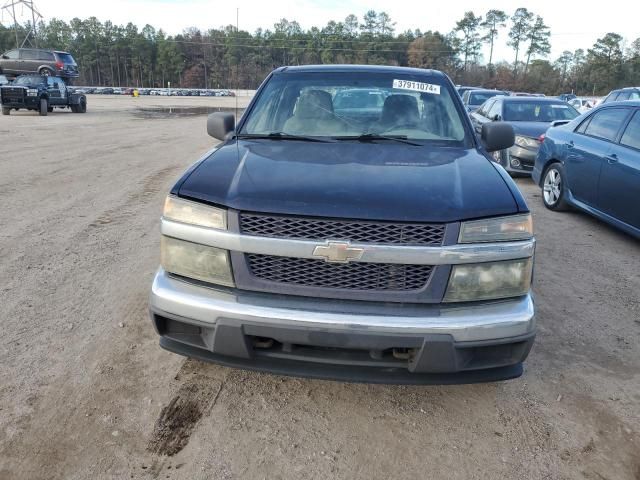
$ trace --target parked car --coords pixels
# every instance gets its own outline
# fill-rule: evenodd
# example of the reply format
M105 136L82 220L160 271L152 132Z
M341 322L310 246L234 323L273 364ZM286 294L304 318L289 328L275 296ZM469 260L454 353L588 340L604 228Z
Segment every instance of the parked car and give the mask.
M466 90L462 96L463 103L468 111L470 112L480 107L484 102L490 98L500 95L506 95L505 92L497 90L481 89L475 90Z
M570 101L577 98L578 97L574 94L570 93L566 93L558 96L558 99L565 102L570 103Z
M488 100L477 110L470 114L473 123L477 133L481 132L484 125L494 121L504 121L512 125L516 134L515 145L508 149L497 151L493 154L495 161L502 165L509 173L529 175L532 170L538 149L542 139L541 137L553 122L567 121L579 116L579 112L565 102L552 98L530 97L503 97L499 96Z
M615 101L638 100L640 99L640 87L629 87L621 89L614 90L607 95L602 101L601 103L606 103Z
M561 210L572 205L640 239L640 100L623 102L606 103L566 125L549 130L537 156L532 178L542 188L544 205L551 210Z
M56 108L68 108L75 113L85 113L87 106L86 97L82 94L76 94L69 91L63 79L59 77L45 75L31 74L17 77L12 84L0 87L0 101L2 109L2 115L9 115L12 110L24 109L37 111L41 116L45 116Z
M78 67L74 59L70 53L62 51L48 49L18 48L3 53L0 57L0 73L13 76L31 73L35 73L43 75L57 76L67 80L79 77Z
M483 87L475 86L458 86L457 85L456 90L461 98L467 90L470 90L483 89Z
M452 82L442 73L430 70L378 66L321 66L282 67L269 74L236 127L232 113L217 112L208 116L208 133L222 142L189 169L170 191L161 222L161 267L156 274L150 294L151 317L163 348L184 355L231 366L298 375L375 382L407 383L476 382L512 378L519 375L535 336L534 307L530 293L534 245L530 212L516 184L493 163L488 152L508 148L514 141L512 126L498 122L486 124L477 137ZM335 113L332 95L358 87L386 93L376 119L357 124Z
M573 107L580 113L583 113L595 107L595 100L587 98L575 98L567 102Z

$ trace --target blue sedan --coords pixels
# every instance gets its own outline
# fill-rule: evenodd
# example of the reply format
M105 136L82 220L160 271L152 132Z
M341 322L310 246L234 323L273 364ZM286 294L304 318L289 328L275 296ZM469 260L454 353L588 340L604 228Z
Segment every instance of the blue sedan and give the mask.
M544 206L552 210L561 210L572 206L584 211L640 239L640 101L606 103L577 118L565 125L549 129L537 155L532 175L534 180L542 189Z

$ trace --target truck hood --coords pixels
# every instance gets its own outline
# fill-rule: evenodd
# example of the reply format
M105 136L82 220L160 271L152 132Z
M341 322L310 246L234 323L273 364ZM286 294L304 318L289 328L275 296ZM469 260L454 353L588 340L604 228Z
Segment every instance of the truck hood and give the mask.
M246 211L329 217L426 222L449 222L480 217L518 213L518 205L507 183L490 161L474 149L410 146L401 143L381 142L361 143L353 142L315 143L277 140L240 140L227 143L211 154L182 179L173 191L184 197Z

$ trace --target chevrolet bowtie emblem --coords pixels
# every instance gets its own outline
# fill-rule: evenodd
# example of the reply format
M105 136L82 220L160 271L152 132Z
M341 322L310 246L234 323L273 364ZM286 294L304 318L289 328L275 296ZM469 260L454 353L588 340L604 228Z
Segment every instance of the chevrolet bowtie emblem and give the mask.
M323 245L319 245L314 248L313 256L318 257L322 257L325 261L333 263L347 263L352 260L359 260L362 256L364 252L364 248L351 247L348 242L340 242L328 241Z

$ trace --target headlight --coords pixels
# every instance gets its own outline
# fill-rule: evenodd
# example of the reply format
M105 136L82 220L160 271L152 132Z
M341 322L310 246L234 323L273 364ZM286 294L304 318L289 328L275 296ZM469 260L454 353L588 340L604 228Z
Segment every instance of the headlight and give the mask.
M27 95L30 96L37 96L38 92L38 90L36 89L27 89Z
M521 147L528 148L537 148L539 147L539 143L536 139L528 137L517 135L515 137L515 144Z
M531 282L533 258L476 264L455 265L452 270L444 300L444 302L462 302L505 298L523 295L529 291Z
M165 271L178 275L206 282L229 286L234 286L230 267L229 256L226 250L194 243L165 236L161 236L161 264Z
M502 241L513 241L531 239L533 235L533 229L532 218L530 214L508 216L463 222L461 226L459 237L459 243L472 243Z
M163 214L163 217L169 220L211 228L227 230L227 221L226 210L191 201L185 200L171 195L166 198Z

